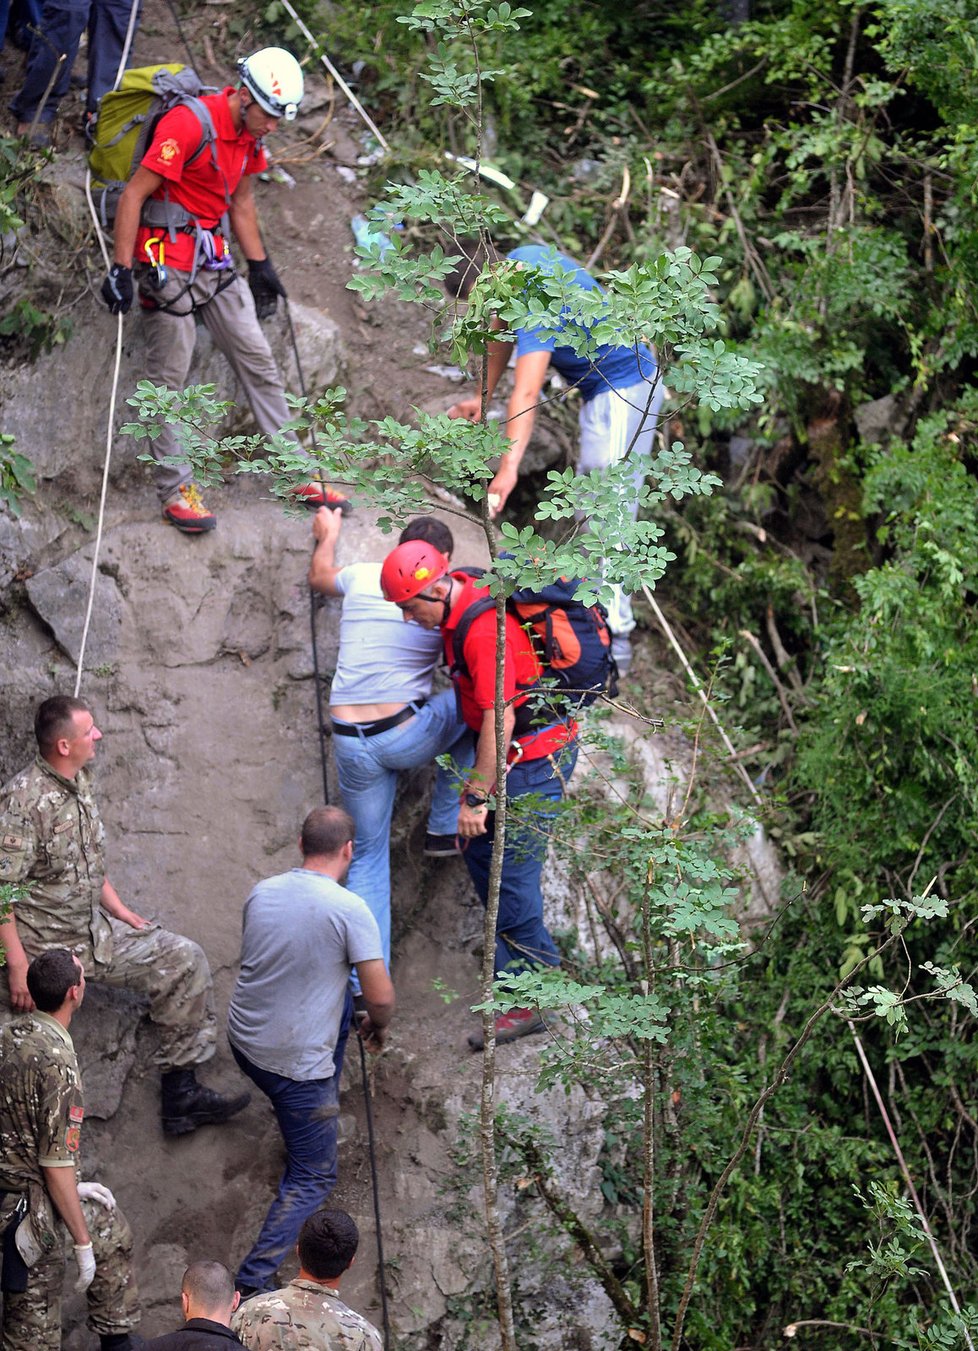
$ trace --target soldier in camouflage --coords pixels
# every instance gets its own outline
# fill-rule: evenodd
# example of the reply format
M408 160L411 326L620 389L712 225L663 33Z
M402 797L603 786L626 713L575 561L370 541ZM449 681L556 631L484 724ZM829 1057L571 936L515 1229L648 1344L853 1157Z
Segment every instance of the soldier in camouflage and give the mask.
M164 1132L174 1135L189 1133L204 1124L221 1123L248 1104L248 1093L229 1099L197 1083L194 1067L212 1057L217 1040L211 974L203 950L188 938L167 931L126 907L105 875L103 860L104 829L93 796L89 769L101 734L87 705L76 697L56 696L41 703L34 722L38 753L33 763L19 773L0 794L0 882L22 887L11 914L0 923L0 943L6 952L8 993L0 979L0 1018L33 1009L25 978L29 960L48 947L65 946L77 954L95 981L141 994L149 998L149 1016L160 1032L156 1060L162 1071L162 1115Z
M33 960L25 979L35 1009L0 1029L0 1231L3 1235L2 1351L61 1351L61 1294L65 1272L65 1229L72 1237L79 1276L73 1289L87 1292L89 1323L99 1336L102 1351L131 1351L135 1344L129 1335L141 1318L132 1266L132 1233L111 1192L100 1184L79 1182L77 1168L84 1111L78 1067L68 1027L85 994L84 965L65 948L52 948Z
M300 1266L299 1276L282 1289L246 1298L232 1318L231 1326L249 1351L382 1351L382 1337L375 1327L341 1301L338 1294L341 1277L352 1264L360 1239L354 1219L340 1209L322 1209L307 1219L301 1229L296 1249Z

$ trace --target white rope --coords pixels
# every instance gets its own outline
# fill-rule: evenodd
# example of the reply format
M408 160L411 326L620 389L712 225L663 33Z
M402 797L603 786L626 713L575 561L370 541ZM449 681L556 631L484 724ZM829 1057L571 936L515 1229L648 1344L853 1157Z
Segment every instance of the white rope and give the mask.
M119 65L113 86L113 90L117 90L127 66L129 54L134 37L140 5L140 0L132 0L126 36Z
M117 334L114 366L106 431L106 446L95 540L85 616L82 631L75 677L74 696L79 696L85 653L93 608L104 522L110 466L116 401L121 364L123 329L123 316L120 312L117 316ZM91 167L86 170L85 193L86 199L94 225L106 272L111 268L111 260L91 191ZM139 12L140 0L132 0L126 36L113 88L117 90L126 68Z
M113 428L122 352L123 326L123 314L117 315L117 333L115 359L106 431L106 447L96 533L88 595L77 664L74 694L79 695L85 652L93 607L103 529L113 437ZM91 172L89 168L86 173L85 193L90 212L93 220L106 271L110 269L111 263L104 233L101 228L91 189Z
M390 153L390 145L324 51L321 44L313 35L298 14L289 0L281 0L284 7L305 37L313 50L318 53L320 60L386 153Z
M750 777L737 759L737 753L727 734L719 721L702 685L694 671L680 644L648 586L643 583L642 590L654 614L664 633L680 660L700 699L719 734L736 770L748 789L755 803L760 806L762 802L761 796Z

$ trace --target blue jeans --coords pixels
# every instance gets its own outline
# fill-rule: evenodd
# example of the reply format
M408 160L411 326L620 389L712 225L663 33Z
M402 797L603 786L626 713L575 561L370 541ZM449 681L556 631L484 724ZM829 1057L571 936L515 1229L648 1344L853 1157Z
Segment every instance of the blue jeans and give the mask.
M559 956L543 919L542 873L555 811L546 804L559 802L576 763L578 748L576 741L555 755L512 765L506 780L507 804L532 793L542 801L519 825L509 816L503 860L495 954L495 973L497 977L508 969L517 970L530 965L559 965ZM479 898L486 905L495 820L495 813L489 813L487 833L464 841L463 855Z
M60 100L68 91L71 72L83 32L88 29L88 77L87 110L93 113L101 96L115 85L133 4L140 0L44 0L39 27L41 32L32 36L23 86L9 107L21 123L33 121L62 54L67 56L38 119L40 125L52 124Z
M458 718L454 690L445 690L435 695L408 720L376 736L333 736L332 745L343 804L355 821L354 856L345 885L365 901L379 926L385 963L390 966L391 915L390 910L390 846L391 822L399 771L424 766L447 751L460 766L468 767L472 761L471 735ZM455 776L439 768L432 800L428 829L435 834L456 834L459 799Z
M337 1181L337 1141L340 1077L353 1004L348 997L333 1058L336 1072L328 1079L296 1081L255 1066L231 1043L231 1051L240 1069L271 1100L287 1153L286 1169L256 1241L239 1268L235 1283L262 1291L276 1288L276 1271L294 1249L303 1222L325 1204Z

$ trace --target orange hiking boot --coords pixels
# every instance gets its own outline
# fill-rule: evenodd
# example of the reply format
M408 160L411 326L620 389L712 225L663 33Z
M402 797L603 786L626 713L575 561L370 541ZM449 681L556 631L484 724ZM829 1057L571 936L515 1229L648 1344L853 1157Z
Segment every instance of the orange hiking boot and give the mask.
M183 533L190 534L198 534L213 530L217 525L216 517L206 509L201 498L199 488L192 482L180 486L163 507L163 518Z
M314 510L324 506L332 510L340 510L344 516L354 510L350 499L328 485L323 484L316 479L305 484L292 489L289 495L294 502Z

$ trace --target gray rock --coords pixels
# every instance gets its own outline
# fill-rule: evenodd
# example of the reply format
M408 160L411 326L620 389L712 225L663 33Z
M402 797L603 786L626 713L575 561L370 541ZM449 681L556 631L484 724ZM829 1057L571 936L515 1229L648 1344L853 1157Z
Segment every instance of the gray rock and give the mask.
M56 566L40 571L26 582L27 593L36 612L51 629L58 643L75 663L79 658L92 575L93 546L89 546ZM122 622L122 597L104 554L95 575L95 589L85 651L85 662L88 669L111 664L118 656Z
M903 415L899 403L894 395L888 395L882 398L863 404L855 409L853 415L861 440L867 444L878 444L897 434Z

